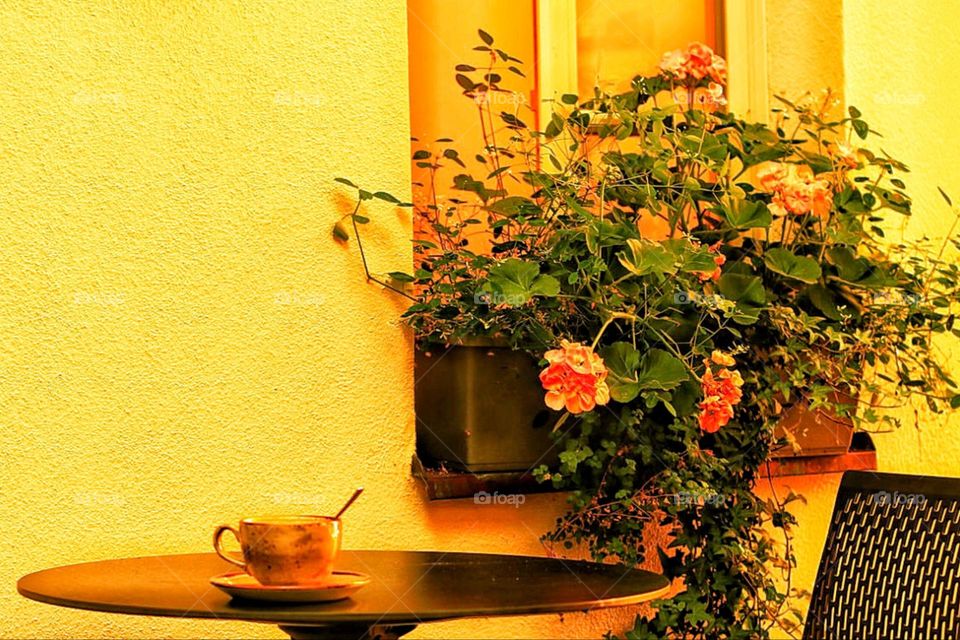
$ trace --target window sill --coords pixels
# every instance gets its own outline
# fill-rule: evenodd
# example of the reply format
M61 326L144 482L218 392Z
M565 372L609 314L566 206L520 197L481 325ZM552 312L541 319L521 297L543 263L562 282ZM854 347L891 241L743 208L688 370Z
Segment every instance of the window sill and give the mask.
M507 472L473 473L424 467L418 457L414 456L412 463L413 476L424 484L427 497L430 501L474 497L477 493L523 494L554 492L558 491L548 484L539 484L529 472ZM857 433L849 450L846 454L797 457L772 458L762 474L763 478L772 477L810 476L845 472L849 470L877 470L876 452L868 433Z

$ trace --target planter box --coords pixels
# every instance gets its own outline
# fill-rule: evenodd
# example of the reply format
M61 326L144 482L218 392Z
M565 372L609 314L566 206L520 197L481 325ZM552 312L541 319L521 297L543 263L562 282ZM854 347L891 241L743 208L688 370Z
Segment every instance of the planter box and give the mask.
M797 403L785 409L777 428L776 434L781 437L788 432L801 448L797 453L789 445L771 453L771 458L805 457L809 456L842 455L849 451L854 432L854 426L850 418L841 418L821 409L811 410L806 403ZM848 396L835 395L831 400L836 403L854 403L853 399Z
M418 350L415 356L415 408L417 419L417 453L425 465L475 473L530 471L541 464L555 464L559 452L549 434L560 414L544 406L537 361L525 353L500 346L459 345L436 350L429 355ZM771 458L785 458L840 455L848 453L854 430L852 422L820 410L812 411L806 403L797 403L785 409L777 431L779 437L788 432L801 448L796 453L789 445L771 453ZM845 397L842 402L854 402Z
M558 453L550 436L551 429L560 415L544 406L537 361L525 353L499 346L453 346L427 354L417 350L415 357L415 407L417 418L417 453L428 466L442 465L471 472L507 471L526 471L542 464L555 464Z

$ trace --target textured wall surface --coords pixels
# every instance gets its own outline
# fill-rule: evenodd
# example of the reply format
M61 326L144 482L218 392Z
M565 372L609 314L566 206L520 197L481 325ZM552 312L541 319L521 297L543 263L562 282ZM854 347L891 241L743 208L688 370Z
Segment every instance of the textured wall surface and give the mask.
M952 26L960 23L960 5L931 0L906 3L884 0L875 2L824 0L801 2L794 0L767 0L770 90L789 94L828 87L843 89L844 104L856 105L873 128L883 134L883 138L869 137L866 144L875 150L881 147L913 169L904 178L914 199L914 214L905 229L908 234L942 238L948 231L953 215L936 190L938 184L960 201L960 126L954 114L960 99L960 87L943 79L951 76L960 51ZM958 413L937 417L920 412L921 430L914 429L912 410L898 411L905 424L899 431L873 435L881 471L960 477L960 445L957 440ZM799 565L792 578L799 588L812 588L840 477L830 475L781 479L777 487L789 487L805 496L807 504L794 506L800 523L794 543ZM960 356L957 339L940 342L944 360L954 366ZM897 214L891 214L891 238L903 228Z
M842 95L844 88L844 63L843 0L765 0L766 10L768 85L771 95L780 95L793 100L808 91L816 92L828 88ZM770 99L771 107L780 106L776 100Z
M937 190L938 185L951 195L954 203L960 203L960 124L956 111L960 100L960 84L945 80L955 75L956 60L960 60L960 41L956 39L955 26L960 23L960 5L933 0L907 3L889 1L872 3L846 2L844 22L846 47L845 64L848 103L859 107L868 123L884 136L867 138L871 148L884 150L908 165L912 172L903 177L914 200L914 214L904 228L908 236L917 237L924 235L941 241L956 218ZM910 427L876 437L883 469L921 474L960 476L960 448L956 430L960 423L956 412L946 417L921 414L921 430ZM960 340L941 340L939 347L955 373L960 359ZM901 412L904 420L912 423L912 412ZM952 246L945 256L960 259Z
M530 496L523 507L474 505L470 500L428 504L408 471L413 442L411 338L397 324L398 300L364 283L356 248L331 243L329 226L350 204L349 195L331 183L338 174L400 195L409 193L405 2L379 1L160 3L138 0L72 4L50 1L0 4L0 370L0 637L282 637L272 626L131 617L69 610L27 601L15 593L16 577L47 566L121 556L206 550L213 525L255 512L295 512L332 508L359 483L368 489L346 522L346 545L355 547L424 548L543 553L537 539L561 508L561 496ZM933 184L960 194L955 152L957 88L944 84L958 55L941 2L915 5L846 3L847 92L916 172L910 182L920 193L917 221L935 234L947 215ZM424 626L410 637L593 637L632 618L630 611L458 622ZM879 438L883 468L956 475L960 449L940 423L919 434L910 430ZM778 482L807 494L811 504L801 509L799 584L812 582L838 476ZM368 209L379 223L368 232L372 266L382 272L406 267L410 259L407 215L384 206ZM786 45L771 53L771 69L817 68L804 51L807 42L770 34ZM785 3L771 1L767 16L774 20ZM839 54L823 46L824 64Z
M272 626L141 618L76 611L26 601L15 593L16 577L47 566L113 557L207 550L213 525L255 513L331 509L359 483L368 490L346 521L346 545L355 547L428 548L543 553L536 537L549 527L562 499L532 496L523 508L426 503L408 470L414 446L411 338L398 324L399 301L364 282L357 249L333 244L329 226L351 203L332 178L341 175L409 197L408 113L405 4L402 0L354 2L60 2L0 3L0 238L0 385L2 472L0 476L0 637L86 637L281 636ZM616 621L606 615L479 621L426 626L418 636L597 636ZM368 232L372 264L381 272L409 267L408 214L382 206L368 209L379 223Z

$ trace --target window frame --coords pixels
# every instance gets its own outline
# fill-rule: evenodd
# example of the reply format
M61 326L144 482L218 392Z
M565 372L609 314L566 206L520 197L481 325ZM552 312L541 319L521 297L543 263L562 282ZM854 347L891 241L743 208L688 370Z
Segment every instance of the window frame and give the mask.
M766 54L765 0L721 0L723 19L721 34L728 70L727 98L731 110L754 121L767 122L769 113ZM576 0L536 0L535 8L537 67L537 115L540 123L549 122L554 102L563 93L578 93L576 13Z

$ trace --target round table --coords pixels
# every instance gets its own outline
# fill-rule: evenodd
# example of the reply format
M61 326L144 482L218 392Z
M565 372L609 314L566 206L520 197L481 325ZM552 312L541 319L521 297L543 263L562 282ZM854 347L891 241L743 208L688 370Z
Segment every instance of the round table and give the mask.
M421 622L477 617L557 613L636 604L665 595L670 585L666 578L655 573L614 565L541 557L433 551L392 551L342 550L336 568L367 573L372 582L346 600L331 603L299 604L262 603L232 599L209 583L210 578L236 569L212 553L158 556L108 560L59 567L30 574L18 580L18 592L27 598L55 605L99 611L141 615L225 619L277 624L292 638L379 638L384 640L404 635Z

